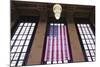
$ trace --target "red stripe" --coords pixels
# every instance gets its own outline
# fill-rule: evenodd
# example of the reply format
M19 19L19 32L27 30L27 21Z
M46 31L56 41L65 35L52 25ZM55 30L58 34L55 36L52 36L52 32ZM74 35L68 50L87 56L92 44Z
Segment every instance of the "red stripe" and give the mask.
M52 38L53 36L52 41L52 60L50 61L53 61L53 57L54 49L54 24L53 27L53 33Z
M67 59L67 49L66 42L65 31L65 27L63 25L64 32L64 36L65 42L64 40L65 44L64 43L65 46L65 55Z
M60 24L60 35L61 33L60 37L61 39L59 40L61 40L60 44L61 42L60 46L61 44L61 57L63 62L63 56L62 45L62 28L61 30L62 26Z
M57 35L56 46L57 47L56 52L57 56L56 54L57 63L58 61L58 32ZM58 31L58 24L57 26L57 33Z
M66 48L67 56L68 60L70 60L70 56L68 44L67 34L67 30L65 25L65 38L67 42L66 43Z

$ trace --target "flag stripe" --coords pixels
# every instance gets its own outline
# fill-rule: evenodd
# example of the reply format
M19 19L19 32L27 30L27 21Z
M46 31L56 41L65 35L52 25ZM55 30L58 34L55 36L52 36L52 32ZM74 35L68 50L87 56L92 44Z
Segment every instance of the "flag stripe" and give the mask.
M69 61L70 59L70 55L69 50L68 46L69 48L68 44L68 40L67 37L68 39L67 34L66 25L65 27L65 38L66 42L65 40L66 44L66 47L67 55L66 55L68 59Z
M66 26L63 24L58 23L60 24L52 24L54 23L50 24L50 27L48 31L49 32L47 36L46 48L44 61L48 63L46 64L49 64L54 63L52 64L59 63L65 63L69 61L67 60L70 60L69 50L68 45L67 35Z

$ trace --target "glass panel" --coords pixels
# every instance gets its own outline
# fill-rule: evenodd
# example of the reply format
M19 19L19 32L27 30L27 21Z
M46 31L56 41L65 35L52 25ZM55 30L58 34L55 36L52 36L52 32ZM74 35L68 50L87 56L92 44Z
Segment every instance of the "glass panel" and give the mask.
M29 45L29 40L26 40L25 45Z
M13 47L11 52L15 52L17 48L18 47Z
M92 49L92 46L90 45L88 45L89 49Z
M87 44L90 44L89 40L86 40Z
M87 45L84 45L84 48L87 49L88 49Z
M18 35L14 35L12 39L15 40L17 36Z
M28 23L28 26L31 26L32 23Z
M20 45L24 45L25 40L21 40Z
M95 49L95 45L93 45L95 44L91 45L93 49Z
M88 39L87 35L84 35L86 40L87 39Z
M81 35L81 38L84 39L84 37L85 36Z
M11 66L15 66L17 61L12 61Z
M28 35L23 35L22 39L26 39L26 36Z
M19 45L20 41L17 40L15 43L15 45Z
M90 43L94 43L92 39L90 39Z
M95 57L92 57L93 61L95 61Z
M14 53L11 53L11 57L10 55L11 59L11 61L14 55Z
M88 35L88 38L91 39L91 35Z
M85 40L82 40L83 44L86 44Z
M31 39L31 35L28 35L27 39Z
M29 46L24 46L23 51L24 52L26 52L28 47Z
M32 34L33 32L33 30L30 30L29 34Z
M17 52L21 52L22 46L19 46L17 50Z
M25 58L25 54L27 53L21 53L20 60L23 60Z
M85 30L86 29L82 28L83 34L86 34Z
M90 56L90 54L88 50L86 50L86 55L89 56Z
M35 26L35 23L33 23L32 26Z
M23 27L20 33L21 34L23 34L26 28L27 27Z
M11 47L13 45L14 41L15 40L11 40Z
M19 41L22 37L22 35L19 35L18 38Z
M24 26L27 26L28 23L25 23Z
M18 34L21 28L22 27L18 27L18 28L15 34Z
M91 57L88 57L88 61L92 61Z
M19 61L18 64L18 66L22 66L23 62L24 61Z
M90 50L90 52L94 57L94 51L92 50Z
M19 26L23 26L23 22L22 24L21 22Z

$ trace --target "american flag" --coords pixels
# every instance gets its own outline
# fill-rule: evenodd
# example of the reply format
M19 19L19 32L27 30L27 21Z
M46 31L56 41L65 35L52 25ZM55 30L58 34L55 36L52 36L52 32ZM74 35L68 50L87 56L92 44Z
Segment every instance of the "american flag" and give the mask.
M46 47L44 61L45 62L48 64L64 63L65 63L69 62L67 61L70 60L70 55L68 45L67 32L66 27L63 23L59 24L61 23L55 24L57 23L51 23L49 28L46 42Z

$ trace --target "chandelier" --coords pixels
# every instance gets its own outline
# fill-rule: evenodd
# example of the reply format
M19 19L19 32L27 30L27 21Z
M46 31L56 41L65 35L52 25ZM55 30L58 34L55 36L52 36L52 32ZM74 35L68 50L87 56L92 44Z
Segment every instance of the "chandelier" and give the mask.
M54 15L57 20L59 20L61 15L62 9L62 8L60 4L55 4L53 7L53 9Z

